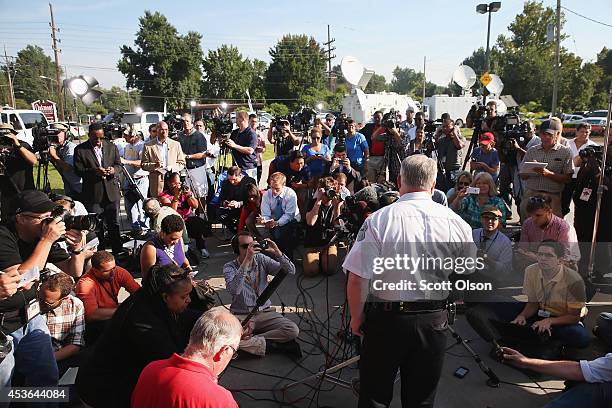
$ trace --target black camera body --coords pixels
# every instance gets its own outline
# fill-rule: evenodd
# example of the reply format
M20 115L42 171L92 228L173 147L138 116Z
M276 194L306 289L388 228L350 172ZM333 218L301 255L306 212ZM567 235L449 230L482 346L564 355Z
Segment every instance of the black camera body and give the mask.
M174 113L170 113L164 117L164 121L168 125L168 129L169 133L168 137L175 140L178 139L179 132L183 132L183 124L181 115Z
M328 188L325 192L326 197L329 199L333 199L340 196L334 188Z
M590 145L585 147L578 152L579 156L584 160L595 159L601 163L603 160L603 146L597 145Z
M391 109L390 111L384 114L381 123L381 125L387 129L391 129L399 127L400 119L399 112L395 111L395 109Z
M287 118L283 117L277 117L272 120L271 125L275 129L277 133L281 133L282 134L286 125L290 124L290 122Z
M35 152L39 152L47 150L52 146L56 146L59 145L59 134L63 131L61 130L50 127L46 127L41 124L37 124L39 125L32 127L33 143L32 149L33 148Z
M307 130L314 117L316 117L316 112L311 108L307 107L303 107L301 111L298 114L299 121L300 125L300 131L304 131Z
M99 221L99 216L96 214L91 214L76 216L71 215L69 211L59 205L58 207L53 210L50 216L49 222L55 218L60 218L65 224L66 230L74 229L75 230L94 232L97 229Z
M218 137L220 145L222 143L221 139L225 137L225 141L228 139L233 130L233 123L230 118L227 114L220 118L218 117L213 118L213 128Z
M514 140L518 145L522 145L527 138L529 131L528 122L521 122L520 116L516 113L510 112L498 119L501 127L503 130L498 148L503 153L507 154L516 150L515 146L513 142Z
M267 250L269 247L268 242L265 240L258 240L255 246L259 248L262 251Z
M121 138L128 129L128 125L115 122L111 122L103 124L104 138L111 141Z

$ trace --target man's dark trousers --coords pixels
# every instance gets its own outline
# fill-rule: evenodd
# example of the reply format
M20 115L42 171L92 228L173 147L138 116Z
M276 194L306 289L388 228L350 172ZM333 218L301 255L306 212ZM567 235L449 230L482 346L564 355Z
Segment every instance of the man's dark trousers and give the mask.
M445 333L447 325L447 311L412 314L381 310L381 308L369 308L363 329L364 335L359 367L360 371L360 386L359 407L388 407L391 403L397 370L400 369L401 377L401 391L402 407L433 407L436 390L442 369L447 338Z

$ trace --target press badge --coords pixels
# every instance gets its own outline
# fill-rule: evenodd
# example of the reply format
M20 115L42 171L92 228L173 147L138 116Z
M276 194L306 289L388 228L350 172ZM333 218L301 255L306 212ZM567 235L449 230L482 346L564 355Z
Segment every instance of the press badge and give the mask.
M539 311L538 309L538 316L543 318L547 318L551 315L549 311L544 310L540 309Z
M588 202L592 193L592 189L588 188L584 188L580 196L580 200L587 202Z
M27 321L31 320L39 314L40 314L40 306L38 300L39 299L32 299L28 304L26 309L26 313Z

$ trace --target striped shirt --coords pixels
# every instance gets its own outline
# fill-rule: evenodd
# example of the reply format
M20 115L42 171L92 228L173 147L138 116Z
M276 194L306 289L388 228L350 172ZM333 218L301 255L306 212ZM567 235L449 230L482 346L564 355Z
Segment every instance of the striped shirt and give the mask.
M84 306L81 300L72 295L68 295L57 308L49 311L45 314L54 350L57 351L63 347L70 345L84 346L84 338L83 336L85 327L84 312Z
M249 313L256 303L257 298L261 295L268 283L267 276L279 272L282 268L291 274L295 274L295 265L283 254L278 261L266 255L259 253L254 256L254 260L246 271L241 265L238 258L225 264L223 270L225 280L227 289L232 296L232 302L230 308L231 312L235 314L245 314ZM269 298L259 309L263 310L271 306Z
M536 161L542 163L547 163L546 169L558 174L573 174L573 167L572 154L570 149L557 143L552 149L546 152L540 144L533 147L529 148L524 157L523 162L532 162ZM540 175L535 175L531 174L529 178L524 181L527 189L538 191L542 191L550 193L560 193L564 188L564 184L553 181L550 179Z
M577 242L577 236L573 226L563 219L553 214L550 222L543 228L536 225L532 217L530 217L523 223L519 245L520 248L531 252L537 252L538 246L543 240L553 240L562 244L565 248L566 258L576 261L580 260L580 251Z

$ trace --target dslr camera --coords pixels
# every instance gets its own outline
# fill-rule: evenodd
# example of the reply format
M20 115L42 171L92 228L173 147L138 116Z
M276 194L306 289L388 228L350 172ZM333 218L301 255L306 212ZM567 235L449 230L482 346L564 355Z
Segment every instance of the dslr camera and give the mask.
M59 217L65 224L66 230L72 229L76 230L94 232L98 226L99 218L97 214L91 214L76 216L71 215L69 211L59 205L58 207L51 212L50 218L46 221L47 223L52 222L53 219Z
M255 247L256 247L262 251L267 250L269 247L268 243L266 240L262 239L263 240L257 240L256 243Z

